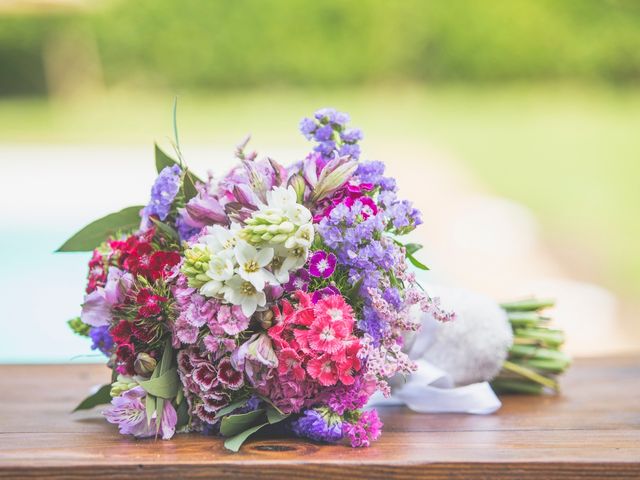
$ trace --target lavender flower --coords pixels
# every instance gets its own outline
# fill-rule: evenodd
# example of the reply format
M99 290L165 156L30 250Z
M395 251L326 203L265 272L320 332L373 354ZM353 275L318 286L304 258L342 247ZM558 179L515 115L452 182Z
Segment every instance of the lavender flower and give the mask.
M141 214L142 218L141 229L144 231L149 229L152 225L149 217L154 216L163 221L168 217L174 200L180 188L182 171L178 165L166 166L159 174L151 190L151 198L149 204L143 209Z
M123 393L119 396L113 398L110 406L102 413L110 423L117 424L121 434L129 434L139 438L155 436L157 432L161 433L162 438L166 440L171 438L175 432L175 426L177 422L177 415L173 406L170 401L165 401L161 423L158 427L156 413L154 413L151 422L147 422L145 403L142 401L146 398L146 393L142 387L138 386Z
M298 436L308 438L312 440L334 443L340 441L343 436L343 426L340 417L336 415L330 415L327 410L324 415L319 411L315 409L305 410L304 414L292 423L292 430Z
M329 278L335 271L337 259L335 255L322 250L314 252L310 259L309 272L313 277Z

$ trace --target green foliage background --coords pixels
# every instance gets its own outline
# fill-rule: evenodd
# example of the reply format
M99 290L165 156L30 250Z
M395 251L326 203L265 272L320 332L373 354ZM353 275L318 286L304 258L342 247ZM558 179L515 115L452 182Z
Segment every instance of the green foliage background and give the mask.
M440 82L485 82L564 79L626 83L640 78L640 2L633 0L357 0L180 0L140 0L107 2L87 11L53 15L0 15L0 94L47 93L42 54L50 38L80 28L96 42L106 85L124 82L182 88L227 88L270 85L353 85L400 80Z

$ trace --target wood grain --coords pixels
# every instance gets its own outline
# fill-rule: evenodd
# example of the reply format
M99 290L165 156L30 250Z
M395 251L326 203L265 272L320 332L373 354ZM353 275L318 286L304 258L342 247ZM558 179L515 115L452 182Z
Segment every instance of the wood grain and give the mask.
M181 434L171 441L141 440L120 436L115 428L100 417L99 408L91 412L69 413L91 386L108 381L107 368L94 365L0 366L0 478L155 478L228 478L258 479L291 477L297 479L348 478L352 479L549 478L640 478L640 358L579 360L563 381L563 394L551 397L505 396L503 408L495 415L479 416L456 414L425 415L394 407L380 410L386 428L382 438L369 449L353 449L342 446L317 444L289 438L261 438L248 442L237 455L224 450L220 438Z

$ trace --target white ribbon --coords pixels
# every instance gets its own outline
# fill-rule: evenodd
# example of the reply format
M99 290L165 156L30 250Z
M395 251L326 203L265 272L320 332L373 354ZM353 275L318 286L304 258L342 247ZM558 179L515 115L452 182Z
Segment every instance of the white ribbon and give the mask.
M394 389L391 397L386 398L378 392L369 400L369 406L384 405L405 405L412 410L421 413L452 413L489 414L495 412L501 407L501 403L491 388L488 382L482 382L459 387L455 387L449 374L423 359L418 359L416 363L418 367L417 371L409 377L407 383Z

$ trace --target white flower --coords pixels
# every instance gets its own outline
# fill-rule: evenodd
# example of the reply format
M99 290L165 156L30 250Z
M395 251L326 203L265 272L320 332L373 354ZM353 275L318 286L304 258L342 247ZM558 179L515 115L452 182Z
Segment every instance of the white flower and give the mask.
M263 248L259 250L243 240L239 241L234 249L235 256L238 264L238 272L241 278L251 283L258 291L263 291L265 283L276 283L275 279L271 273L265 268L272 260L274 252L273 248Z
M245 316L250 317L256 310L258 306L265 306L266 302L266 296L264 292L256 289L251 282L244 279L237 274L225 283L224 292L224 297L226 301L234 305L240 305Z
M312 221L312 215L309 209L304 206L300 204L296 204L293 206L288 208L285 213L290 220L298 226L308 224Z
M285 264L286 259L289 254L289 250L281 246L277 246L274 251L274 255L271 264L271 269L276 280L281 284L287 283L289 280L289 270ZM293 260L288 263L292 264L296 261Z
M306 248L310 247L313 241L315 233L313 225L310 223L308 223L298 228L298 229L293 236L291 236L286 240L285 245L286 248L293 248L297 246L301 246Z
M287 256L283 262L282 269L289 271L302 267L306 262L308 255L308 248L298 245L293 248L287 250Z
M241 228L239 224L232 223L229 229L218 225L207 227L207 233L199 240L206 244L211 252L216 254L224 252L228 253L230 256L237 242L238 238L237 234Z
M206 283L200 287L199 292L202 295L208 297L217 297L224 292L223 291L224 283L220 281L216 280L211 280Z
M221 254L210 257L209 268L206 274L211 279L222 282L231 278L234 273L235 264L228 256Z
M286 212L289 209L294 207L297 203L297 196L293 187L289 186L288 188L282 187L276 187L267 193L267 203L270 209L279 209Z

